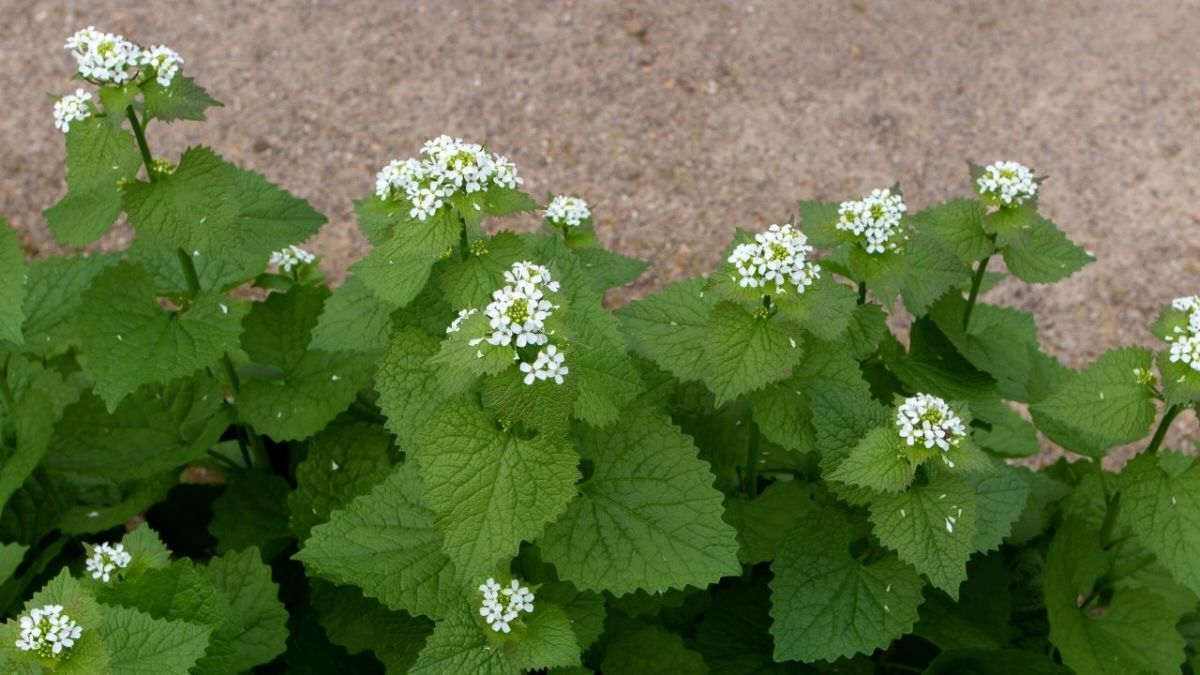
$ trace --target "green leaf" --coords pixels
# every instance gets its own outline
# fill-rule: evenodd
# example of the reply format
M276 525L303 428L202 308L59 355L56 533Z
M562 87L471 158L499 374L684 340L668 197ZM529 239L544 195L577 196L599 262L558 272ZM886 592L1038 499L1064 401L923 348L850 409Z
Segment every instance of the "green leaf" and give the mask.
M706 371L705 382L716 396L718 404L732 400L787 377L793 367L800 359L799 334L792 331L784 324L764 318L757 318L737 305L726 302L718 305L711 314L705 346Z
M119 183L132 179L142 162L132 134L116 128L100 116L73 123L67 136L67 194L53 206L43 212L56 240L65 245L81 246L91 243L107 231L123 209Z
M71 649L68 659L41 660L17 649L14 642L20 637L19 617L15 616L0 627L0 666L4 666L7 672L38 674L52 672L58 675L107 675L111 672L109 666L109 655L100 636L107 618L107 611L101 608L73 576L65 566L60 572L31 597L20 614L26 616L30 610L50 604L61 605L65 615L76 621L84 631ZM22 669L13 671L18 665Z
M95 382L95 389L111 412L125 396L144 384L165 383L214 364L227 352L237 348L245 306L218 294L205 292L197 296L189 308L173 312L165 311L158 303L153 277L145 268L128 263L121 263L100 274L84 294L76 326L80 335L83 369Z
M659 293L629 304L617 311L622 327L634 350L683 380L701 380L705 372L705 345L710 313L714 305L711 297L705 298L703 277L672 284Z
M925 671L925 675L1007 675L1018 672L1024 675L1072 675L1072 670L1032 651L1016 649L956 649L941 653L930 663Z
M492 216L501 217L538 210L539 203L527 194L516 189L497 187L491 187L482 193L483 212Z
M996 471L971 473L964 475L978 504L978 519L975 525L975 533L972 545L975 551L988 551L996 549L1011 533L1015 524L1025 509L1030 493L1029 484L1021 478L1020 470L1000 464Z
M411 452L427 424L442 407L447 398L439 386L428 386L438 375L427 362L440 349L437 339L412 330L404 330L393 337L379 363L375 379L381 412L387 417L387 428L396 435L400 448Z
M1187 456L1186 467L1182 471L1171 468L1171 462L1182 457L1174 454L1142 455L1132 460L1120 474L1122 519L1126 517L1141 543L1152 551L1159 562L1169 570L1174 578L1195 592L1200 593L1200 465Z
M512 638L503 642L503 650L509 663L523 670L535 670L560 667L576 666L580 664L580 649L571 625L571 618L559 607L541 601L535 611L523 619L524 624L513 631Z
M29 547L24 545L13 543L0 544L0 585L8 581L22 562Z
M608 645L600 670L607 675L706 675L709 671L701 655L685 647L682 639L677 635L657 626L645 626L625 633Z
M901 290L906 307L916 316L922 316L930 306L947 292L970 277L971 270L930 236L918 234L909 239L905 244L904 253L907 268Z
M1043 578L1045 601L1050 627L1049 639L1059 650L1064 664L1079 673L1109 674L1178 672L1184 659L1184 641L1175 628L1180 616L1179 611L1171 611L1166 600L1146 589L1116 589L1106 603L1094 602L1081 606L1080 598L1089 598L1098 580L1106 574L1108 566L1098 533L1076 520L1069 520L1058 531L1047 553Z
M1084 249L1070 241L1062 231L1051 221L1035 215L1029 222L1019 228L1000 232L997 238L997 245L1010 272L1015 276L1028 283L1049 283L1065 279L1095 259Z
M555 439L566 439L570 428L571 414L579 383L569 377L575 374L574 361L570 360L570 374L561 386L552 381L536 381L529 385L524 384L524 374L511 368L485 381L481 393L482 404L507 426L519 423L524 427L523 431L537 432L542 436Z
M811 517L799 520L779 544L777 556L771 567L774 577L771 583L771 634L775 639L775 660L831 660L859 653L871 653L910 631L918 615L923 581L911 568L890 555L865 566L851 556L850 545L861 536L840 511L825 510Z
M365 596L378 599L390 608L435 618L447 617L462 598L463 591L450 560L442 550L443 534L434 526L434 514L421 503L422 487L415 464L407 463L398 468L384 481L367 494L353 500L343 509L333 512L328 523L314 527L302 550L295 556L314 574L340 584L350 584L361 588Z
M134 530L124 535L121 542L132 559L126 571L127 576L134 576L144 570L165 568L171 563L171 553L166 547L153 529L148 525L143 523Z
M205 652L211 631L210 627L191 623L154 618L143 612L127 607L112 606L104 608L104 621L101 627L101 636L110 656L109 666L113 675L159 675L170 672L182 673L190 669Z
M286 626L288 615L283 603L278 599L279 587L272 579L272 569L263 563L257 549L252 547L237 553L229 553L215 559L199 570L227 602L230 609L229 614L213 635L214 640L221 638L228 645L227 654L221 662L226 672L244 672L271 661L284 651L288 632Z
M574 378L577 395L574 400L573 411L575 417L594 426L606 426L618 420L623 410L632 403L643 387L640 375L631 358L614 318L600 307L598 300L589 305L574 305L567 319L569 328L575 334L566 356L570 372L568 376Z
M538 602L552 604L562 608L568 615L575 638L575 652L584 651L598 640L604 632L606 609L606 601L602 595L588 591L580 591L568 582L556 581L541 584L536 591Z
M848 253L848 270L854 279L864 283L879 301L890 310L897 295L901 293L905 286L905 278L912 266L905 250L892 251L876 254L867 253L863 247L856 245Z
M449 263L439 278L444 297L451 306L458 308L476 308L481 309L487 305L493 292L504 285L503 275L516 262L526 259L528 255L524 242L511 232L501 232L482 242L486 252L478 253L472 252L466 260Z
M316 580L309 580L312 585L311 602L319 614L321 623L331 642L343 646L353 655L371 650L390 672L407 672L413 665L433 628L433 623L425 618L411 616L404 612L389 610L374 600L364 597L357 589L346 586L335 586Z
M520 669L510 664L500 649L493 648L489 642L483 626L464 610L455 612L436 625L409 675L457 675L469 673L477 675L519 675Z
M80 254L69 257L54 257L32 262L26 269L26 297L24 303L24 347L27 352L51 355L63 352L70 346L78 343L78 335L74 328L75 317L82 302L82 295L97 275L120 260L117 255Z
M775 559L777 543L798 519L811 516L816 506L811 490L798 481L772 482L764 491L752 500L739 497L731 497L726 500L725 520L737 528L738 554L739 561L745 564L754 564Z
M602 292L612 288L628 285L636 280L650 265L647 261L630 257L596 246L574 249L574 254L579 260L585 274L592 283L594 289Z
M949 341L953 343L959 353L974 366L996 378L1001 392L1008 398L1024 401L1028 400L1027 384L1033 373L1038 347L1038 329L1032 314L1011 308L977 303L972 313L968 330L962 328L962 317L966 304L960 296L950 294L930 308L930 316Z
M301 538L306 538L312 527L327 521L331 513L384 480L392 472L389 452L390 438L385 430L377 426L363 423L330 426L309 441L307 456L296 469L296 489L289 494L287 500L292 531Z
M291 486L282 477L259 470L249 470L233 474L224 491L212 504L213 517L209 530L218 542L218 550L222 552L242 550L257 546L262 548L265 559L272 559L283 547L291 537L288 521L287 498Z
M858 305L856 292L847 286L832 279L827 270L826 273L805 290L804 294L774 297L781 318L797 322L803 328L822 340L836 340L844 334L849 326Z
M739 584L718 589L714 594L711 612L706 610L704 619L696 628L696 648L702 653L712 675L744 675L748 673L759 675L783 675L805 673L809 670L798 663L774 663L774 643L769 632L771 623L769 612L769 588L762 582L753 585Z
M226 429L229 421L225 413L220 411L223 401L223 386L206 374L198 374L162 385L145 385L127 397L110 413L99 398L89 393L67 408L62 422L56 426L49 453L44 461L46 467L71 475L96 476L115 482L144 478L177 468L204 455Z
M0 340L7 340L19 346L23 343L22 325L24 321L23 305L27 294L26 275L23 260L23 253L15 230L9 227L4 219L0 217Z
M840 203L836 202L814 202L801 200L798 205L799 214L805 232L811 240L812 245L822 248L828 248L833 247L846 241L844 234L835 228L839 218Z
M606 590L618 595L641 589L654 592L691 585L702 587L726 575L738 574L737 545L733 528L722 521L722 495L712 487L713 477L705 463L695 457L696 451L690 440L664 418L643 408L627 410L621 424L602 430L587 428L580 432L580 450L593 467L593 474L580 486L581 496L569 504L566 512L548 528L540 543L545 559L556 567L561 577L586 590Z
M317 324L313 330L309 348L327 352L342 351L378 354L386 349L390 335L392 324L391 314L394 309L379 300L358 278L351 277L340 287L333 291L332 295L325 303Z
M133 105L140 91L135 82L128 82L122 85L109 85L101 86L98 90L98 97L103 109L106 120L116 129L120 129L126 121L126 107Z
M1103 457L1110 448L1146 437L1156 416L1150 389L1139 383L1135 370L1150 371L1152 355L1143 348L1131 347L1108 352L1081 372L1072 376L1053 394L1029 407L1035 423L1041 431L1068 450L1096 458Z
M167 122L183 119L201 121L206 119L204 112L208 107L222 107L221 103L214 99L190 77L177 72L168 85L164 87L155 80L151 80L141 85L145 107L146 119L156 119Z
M921 232L968 265L992 253L995 247L983 226L983 220L988 208L981 202L973 199L957 198L927 208L911 216L913 222Z
M416 298L428 280L434 263L457 244L463 226L451 213L451 209L442 209L432 218L423 222L409 218L399 205L391 205L384 211L392 216L373 215L370 227L381 235L385 230L381 226L382 219L386 218L393 223L388 238L377 242L373 251L351 268L354 273L378 297L393 307L403 307Z
M578 456L570 446L538 436L527 440L497 427L493 420L470 401L452 402L429 423L412 455L420 468L430 509L436 514L436 523L445 536L444 547L464 581L493 570L498 560L516 555L522 540L532 540L541 534L543 527L561 513L576 494Z
M913 480L915 467L908 457L902 440L893 426L886 426L871 430L849 452L847 456L828 473L828 479L885 493L897 493L906 489Z
M900 494L878 496L871 501L870 514L874 534L884 544L898 553L900 558L928 577L932 584L957 599L959 586L966 577L966 562L974 551L980 508L968 482L956 474L944 472L931 479L927 485L914 486Z
M960 597L955 601L945 593L930 589L920 610L920 619L914 630L916 634L945 650L968 648L1000 648L1009 644L1013 632L1010 625L1013 601L1010 590L1012 580L1003 555L975 556L969 563L967 579L960 589Z
M347 352L325 352L309 349L310 336L330 291L319 286L294 286L288 293L272 293L265 302L256 303L243 322L244 332L242 346L253 364L274 366L284 373L279 379L243 379L238 402L239 413L244 421L276 441L304 439L319 431L351 404L359 390L369 382L371 362L370 355Z
M68 387L56 370L47 369L39 362L18 356L10 356L7 361L7 384L16 402L12 409L3 408L5 425L0 426L0 507L4 506L37 467L47 449L53 429L63 410L77 393Z

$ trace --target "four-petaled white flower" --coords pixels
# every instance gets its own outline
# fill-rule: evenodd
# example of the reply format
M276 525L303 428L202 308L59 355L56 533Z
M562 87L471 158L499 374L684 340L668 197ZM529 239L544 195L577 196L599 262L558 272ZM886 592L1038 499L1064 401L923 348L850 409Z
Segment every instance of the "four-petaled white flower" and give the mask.
M285 273L290 273L295 266L311 263L315 260L315 256L311 253L295 245L290 245L283 249L272 253L269 262L270 265L276 266Z
M88 101L92 100L92 95L82 89L77 89L73 95L67 95L55 102L53 113L55 127L64 133L68 133L71 122L82 121L90 117L92 113Z
M920 393L915 396L907 398L898 408L895 422L900 436L908 446L921 445L926 449L936 447L944 451L956 446L966 437L967 431L961 419L943 399L929 394Z
M739 275L738 282L740 287L763 288L774 282L776 293L787 293L786 283L790 283L800 294L819 277L820 269L813 263L805 259L813 250L804 234L794 229L790 224L781 225L771 224L767 231L756 234L754 243L742 243L736 247L728 259L729 263L733 264Z
M72 54L76 60L79 74L85 79L100 84L121 84L130 80L137 74L139 68L143 63L142 51L139 46L119 35L97 32L92 25L75 33L64 45Z
M1175 326L1173 334L1168 335L1164 338L1170 345L1169 361L1187 364L1194 370L1200 371L1200 296L1188 296L1172 300L1172 307L1179 311L1186 312L1188 316L1188 326Z
M495 187L512 189L522 182L513 163L503 156L489 153L481 146L443 135L428 141L422 146L420 157L393 161L381 169L376 178L376 195L382 199L404 197L410 203L410 217L423 221L437 213L445 204L447 199L456 193L469 194Z
M1036 195L1038 186L1033 173L1028 167L1014 161L1001 161L985 166L983 173L975 182L980 195L994 202L1007 207L1021 204Z
M535 595L528 588L523 586L514 578L509 586L503 587L492 578L488 578L485 583L477 587L483 597L479 613L494 632L511 633L511 623L518 618L521 613L533 613Z
M82 628L64 612L62 605L46 605L40 608L32 610L29 615L21 616L19 620L20 638L14 643L21 651L32 652L43 658L52 658L60 656L64 650L70 649L81 636Z
M93 579L101 580L105 583L110 583L111 575L118 570L127 568L132 560L132 556L124 548L123 544L119 543L115 544L102 543L92 547L92 552L85 562L86 570L91 573Z
M163 45L159 45L144 52L142 56L142 64L154 70L155 78L159 84L165 87L169 85L179 70L184 61L179 54Z
M492 332L486 337L472 340L472 345L485 341L494 346L506 346L514 344L519 348L531 345L546 345L549 339L545 329L545 322L558 307L546 298L546 292L555 293L559 290L559 283L553 280L548 269L530 262L516 262L504 275L506 285L492 293L492 301L483 309Z
M533 363L524 362L520 364L520 370L525 374L524 381L525 385L532 385L536 381L551 379L558 385L563 384L563 377L569 373L569 368L564 364L565 358L555 345L550 345L539 352Z
M863 200L842 202L839 207L839 219L836 225L836 229L850 232L857 237L862 237L866 253L883 253L888 250L894 250L898 243L892 240L900 231L901 220L907 209L900 195L891 193L890 189L875 189Z
M546 218L552 223L559 226L579 227L583 221L591 217L590 209L586 201L577 197L560 195L553 198L546 210Z

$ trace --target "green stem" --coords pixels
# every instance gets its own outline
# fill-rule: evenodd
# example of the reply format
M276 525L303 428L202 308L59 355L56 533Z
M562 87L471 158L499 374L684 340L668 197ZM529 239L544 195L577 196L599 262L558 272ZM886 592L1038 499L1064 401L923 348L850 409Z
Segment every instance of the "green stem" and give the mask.
M858 285L858 298L857 303L860 305L865 304L867 295L867 287L865 281L861 281Z
M147 172L148 180L152 183L156 181L156 177L152 169L153 160L146 140L143 126L136 113L132 105L126 107L126 115L130 122Z
M966 330L969 325L970 317L977 300L981 284L988 265L991 255L984 257L979 263L972 279L972 283L963 315L963 329Z
M201 289L200 281L191 256L183 248L177 248L177 254L191 297L194 298L200 293Z
M469 256L469 249L470 243L467 231L467 225L464 218L460 217L459 219L462 226L460 230L460 249L462 262L468 260Z
M747 451L747 460L745 469L743 489L749 497L754 498L757 494L757 470L760 457L759 436L757 425L752 419L747 421L749 435Z
M1168 407L1165 412L1161 421L1151 441L1146 450L1147 454L1153 454L1158 450L1165 438L1167 431L1174 420L1182 410L1182 407L1176 404Z

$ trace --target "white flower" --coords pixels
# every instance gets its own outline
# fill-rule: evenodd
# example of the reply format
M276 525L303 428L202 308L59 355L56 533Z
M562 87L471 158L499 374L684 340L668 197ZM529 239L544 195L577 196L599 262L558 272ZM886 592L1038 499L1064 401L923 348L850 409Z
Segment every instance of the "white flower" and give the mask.
M88 103L92 98L91 94L81 89L77 89L73 95L64 96L55 102L53 111L55 127L67 134L71 122L85 120L91 116L91 109Z
M927 394L920 393L915 396L908 398L899 406L895 423L899 430L900 437L910 446L919 444L926 448L938 447L943 451L948 451L951 447L956 446L966 437L967 431L961 420L943 399Z
M790 283L800 294L819 277L819 268L813 263L806 260L806 256L814 250L808 245L806 236L788 224L782 226L773 224L764 232L755 235L755 242L738 245L728 259L735 267L740 277L738 281L741 287L764 288L771 283L775 284L777 293L787 292L785 284Z
M474 308L460 310L457 316L446 329L446 334L452 334L458 332L461 328L462 323L467 319L476 314L478 310Z
M143 62L141 48L117 34L96 32L93 26L79 31L66 41L65 48L70 50L76 60L79 74L87 80L102 84L121 84L134 78Z
M875 189L863 200L842 202L839 207L839 220L836 225L836 229L850 232L856 236L864 238L864 246L867 253L881 253L896 248L896 243L891 240L900 230L901 219L907 208L900 195L891 194L890 189Z
M410 217L423 221L437 213L445 204L445 200L456 193L470 194L494 187L514 188L523 181L517 174L515 166L503 156L490 154L481 146L443 135L428 141L422 146L420 157L401 161L395 159L377 173L375 192L380 199L405 198L410 202Z
M309 252L295 245L291 245L283 249L272 253L269 262L270 265L274 265L284 272L289 273L298 265L311 263L315 260L315 256Z
M101 580L105 583L110 582L112 573L119 569L126 569L133 558L124 548L123 544L119 543L115 544L101 543L92 548L92 553L85 562L86 570L91 573L93 579Z
M548 344L548 337L545 332L545 322L557 307L544 296L546 292L556 293L559 289L559 283L553 280L548 269L543 266L526 261L514 263L504 276L507 285L493 292L492 301L483 309L493 333L484 338L490 345L505 346L515 343L517 347Z
M1188 313L1188 327L1176 326L1172 335L1167 335L1165 339L1170 345L1169 361L1188 364L1193 370L1200 371L1200 296L1188 296L1172 300L1172 307L1177 310Z
M562 226L579 227L584 220L590 219L591 215L587 202L580 198L564 195L560 195L553 198L546 210L546 218L555 225Z
M159 45L144 52L142 56L142 64L154 69L156 79L159 84L165 87L169 85L179 70L179 66L185 62L179 54L163 45Z
M551 379L558 385L563 384L563 377L569 373L569 369L564 363L565 358L555 345L549 345L538 353L536 359L532 364L525 362L520 364L520 370L525 373L524 384L531 385L536 381Z
M534 596L527 587L522 586L519 581L513 579L510 586L502 588L493 578L488 578L486 582L478 587L483 597L479 613L494 632L511 633L511 622L517 619L521 613L532 613L534 609Z
M20 630L20 637L14 644L22 651L33 652L43 658L57 657L66 649L70 649L81 636L83 630L77 623L64 613L62 605L46 605L39 609L33 609L29 615L21 616L19 620Z
M1020 205L1036 194L1038 186L1034 179L1034 175L1029 168L1019 163L1010 161L1000 161L985 167L983 173L976 182L979 193L1005 206Z

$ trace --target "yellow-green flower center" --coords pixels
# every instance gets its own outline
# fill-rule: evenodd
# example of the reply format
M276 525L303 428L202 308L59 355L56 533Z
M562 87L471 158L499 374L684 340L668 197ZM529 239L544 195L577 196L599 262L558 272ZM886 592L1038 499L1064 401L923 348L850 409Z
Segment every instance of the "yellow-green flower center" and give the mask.
M523 324L531 317L527 300L519 298L514 300L507 310L506 314L513 323Z

